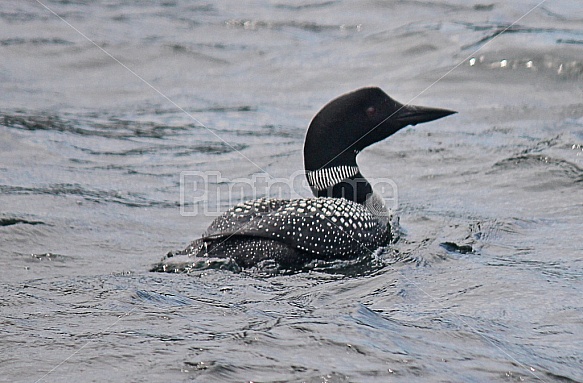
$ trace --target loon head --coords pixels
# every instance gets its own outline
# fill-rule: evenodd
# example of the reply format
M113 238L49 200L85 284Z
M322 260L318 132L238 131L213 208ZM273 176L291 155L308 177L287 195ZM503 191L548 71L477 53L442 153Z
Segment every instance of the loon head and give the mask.
M390 136L406 126L431 121L447 116L456 112L450 110L401 104L376 87L367 87L345 94L331 101L320 110L313 119L308 129L304 147L304 154L305 170L310 171L338 166L356 166L356 155L365 148Z

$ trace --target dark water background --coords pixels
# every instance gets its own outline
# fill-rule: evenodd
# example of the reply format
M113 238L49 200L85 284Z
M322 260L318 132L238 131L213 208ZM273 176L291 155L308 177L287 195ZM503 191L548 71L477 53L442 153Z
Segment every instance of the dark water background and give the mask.
M433 382L583 382L583 10L579 0L517 1L213 1L23 1L1 1L0 7L0 381L223 382L375 382L398 381ZM275 179L302 170L301 146L308 122L323 104L340 94L365 85L378 85L399 101L458 110L460 114L404 131L362 153L358 159L366 178L391 178L398 187L398 210L405 235L385 257L385 267L354 275L314 272L272 277L212 270L183 276L147 272L168 250L181 249L204 230L213 217L180 215L180 172L185 171L218 171L225 179L248 178L265 171ZM217 201L224 210L231 201Z

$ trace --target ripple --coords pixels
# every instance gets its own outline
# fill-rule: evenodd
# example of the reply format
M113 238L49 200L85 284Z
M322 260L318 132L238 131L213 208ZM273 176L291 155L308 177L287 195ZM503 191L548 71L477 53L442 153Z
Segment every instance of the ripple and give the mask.
M45 224L44 222L40 221L33 221L17 218L0 218L0 226L8 226L20 224L35 225Z
M31 258L29 259L31 262L42 261L47 262L45 261L54 262L65 262L69 257L61 254L53 253L33 253L32 255L31 253Z
M27 44L36 46L57 45L74 45L74 43L70 41L58 38L35 38L33 39L15 38L6 39L0 40L0 46L28 45Z
M551 156L528 154L526 155L515 156L496 162L493 166L493 172L500 171L504 171L516 169L539 168L545 168L553 171L553 175L557 176L561 178L570 180L573 185L583 182L583 170L575 164L569 162L565 160L549 157Z
M321 24L313 22L304 22L292 21L276 22L247 19L229 19L225 24L231 28L239 28L247 30L253 30L268 29L279 30L287 28L291 28L318 33L326 31L353 31L360 32L362 28L362 24L344 25L335 25Z
M117 190L97 190L85 188L79 184L50 184L45 186L30 187L26 187L6 185L0 185L0 193L7 195L40 195L63 196L73 196L80 197L88 201L99 203L116 203L131 207L174 207L178 206L178 202L174 201L158 201L149 199L140 193L122 193Z
M74 119L69 119L55 115L3 114L0 118L0 124L10 128L31 131L52 131L68 133L84 136L95 136L107 138L116 138L120 139L137 137L150 138L162 138L170 136L174 136L190 129L199 128L201 126L190 124L179 126L172 126L149 122L142 122L119 119L115 117L104 123L92 120Z
M158 305L177 306L185 306L193 304L193 300L185 296L179 295L162 294L155 292L143 290L137 290L135 293L135 297L140 300L144 301Z
M328 7L328 6L332 5L337 4L337 1L324 1L320 2L311 2L303 4L279 4L275 5L275 8L279 8L282 9L295 11L307 9L322 8Z

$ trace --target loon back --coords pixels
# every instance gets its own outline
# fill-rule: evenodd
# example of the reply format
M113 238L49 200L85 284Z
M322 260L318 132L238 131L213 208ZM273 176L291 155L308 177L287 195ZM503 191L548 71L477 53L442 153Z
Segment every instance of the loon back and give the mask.
M334 259L347 259L363 254L370 254L379 247L388 244L390 237L389 226L379 224L377 217L362 205L345 199L319 197L321 198L286 200L265 198L246 202L237 205L221 216L215 219L201 239L206 245L206 253L210 256L216 257L219 250L225 251L225 256L240 260L243 265L247 266L261 260L272 259L285 266L295 266L300 265L314 258L325 260ZM276 241L275 250L259 248L253 249L257 240L264 244ZM248 239L247 245L240 243L234 248L228 242L232 240ZM285 245L289 252L281 252L281 244Z
M361 174L356 161L357 154L369 145L384 139L406 126L433 120L455 113L449 110L403 105L392 99L378 88L363 88L334 99L316 114L307 131L304 147L304 161L307 179L316 198L289 200L263 198L238 204L213 221L203 236L177 255L198 258L231 258L241 267L249 267L265 260L272 260L283 266L290 267L300 266L315 259L329 260L354 258L371 254L380 247L388 245L391 235L388 212L381 197L375 194L370 184ZM164 261L153 270L174 271Z

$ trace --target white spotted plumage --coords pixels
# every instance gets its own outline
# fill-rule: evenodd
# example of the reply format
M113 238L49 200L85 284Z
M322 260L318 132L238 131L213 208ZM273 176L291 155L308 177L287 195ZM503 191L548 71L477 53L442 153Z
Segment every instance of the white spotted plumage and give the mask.
M194 256L210 256L220 251L222 255L239 259L252 257L259 252L258 257L278 259L285 256L281 247L287 247L294 257L301 259L301 255L315 255L324 258L350 258L363 254L370 254L380 246L386 245L390 237L389 226L378 224L378 218L363 205L341 198L318 197L320 198L285 200L264 198L240 203L213 221L201 240L209 245L214 242L215 246L190 246ZM231 246L234 239L238 246Z

